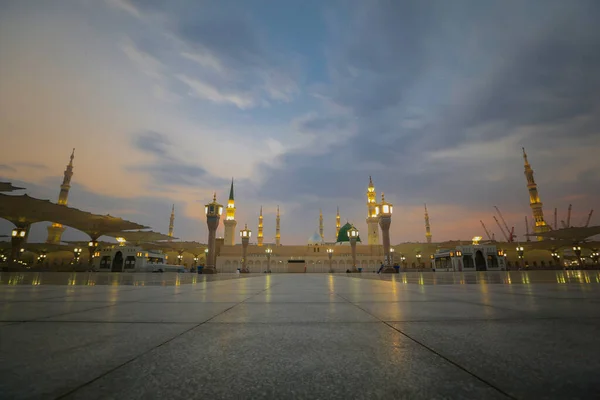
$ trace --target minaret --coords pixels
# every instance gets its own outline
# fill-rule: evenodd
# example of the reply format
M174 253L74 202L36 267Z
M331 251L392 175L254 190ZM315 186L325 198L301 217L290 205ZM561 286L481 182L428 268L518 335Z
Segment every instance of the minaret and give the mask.
M172 211L170 217L169 228L168 235L170 239L168 240L171 241L172 241L174 229L174 222L175 216L174 203L172 206Z
M275 238L276 242L275 244L276 246L280 246L280 213L279 206L277 206L276 223L276 233Z
M340 221L339 206L337 207L336 220L336 233L335 240L336 242L339 234L340 226Z
M321 241L324 242L324 234L323 217L322 211L320 208L319 225L319 233L321 237Z
M236 209L234 199L234 182L232 177L229 197L227 206L226 211L226 218L224 222L224 245L229 246L235 246L235 230L237 223L235 220L235 213Z
M545 222L543 214L543 204L540 200L536 184L534 180L534 172L529 163L527 157L527 155L523 147L524 169L524 173L526 177L530 200L530 205L535 222L534 231L536 233L541 233L549 231L550 227ZM543 240L542 236L537 238L539 241Z
M369 180L369 184L367 194L367 199L368 215L366 220L368 227L368 245L379 245L379 233L378 218L376 212L376 194L374 186L370 175Z
M58 204L66 206L68 203L68 196L71 185L70 184L73 172L74 147L70 159L70 160L64 172L63 182L60 187L60 191L58 199ZM56 244L60 243L62 235L66 228L61 225L62 224L54 223L47 228L48 232L46 243Z
M426 241L428 244L432 242L432 235L430 229L430 225L428 211L425 203L425 221L426 237Z
M261 205L260 210L258 226L257 242L258 246L262 246L263 244L263 222L262 207Z

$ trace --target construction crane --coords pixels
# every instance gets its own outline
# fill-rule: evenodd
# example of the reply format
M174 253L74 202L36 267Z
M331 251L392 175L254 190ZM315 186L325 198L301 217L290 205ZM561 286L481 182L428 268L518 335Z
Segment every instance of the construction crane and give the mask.
M528 242L532 241L531 240L529 236L529 229L528 220L527 216L525 216L525 220L526 234L526 241Z
M507 241L511 243L513 242L515 237L514 232L514 227L511 229L509 229L507 224L502 215L498 207L497 206L493 206L496 210L502 221L507 233Z
M557 215L557 209L555 206L554 213L554 227L552 227L556 230L558 230L559 229Z
M504 231L504 230L500 224L496 216L493 216L493 217L499 228L505 238L507 242L511 242L511 241L508 236L508 233Z
M589 224L594 210L592 209L589 214L588 216L585 224L584 227L588 227Z
M492 241L494 240L490 234L482 220L480 220L480 222L489 240Z
M569 228L572 226L570 224L571 218L572 205L570 204L569 203L568 212L566 224L566 227Z

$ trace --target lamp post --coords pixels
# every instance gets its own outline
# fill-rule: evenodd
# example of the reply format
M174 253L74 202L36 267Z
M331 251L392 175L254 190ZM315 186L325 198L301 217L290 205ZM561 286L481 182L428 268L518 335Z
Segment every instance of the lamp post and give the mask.
M78 247L77 246L74 250L74 263L78 264L80 259L80 255L81 255L83 249Z
M182 259L183 259L183 255L182 254L178 254L177 257L177 265L181 265Z
M19 259L21 254L20 250L27 234L27 228L22 228L18 227L12 230L11 241L11 248L10 263L17 263Z
M422 257L421 253L417 253L416 255L417 261L417 267L420 268L421 268L421 257Z
M333 273L334 272L332 266L332 258L334 250L331 248L326 249L329 261L329 273Z
M557 264L559 267L560 265L560 256L557 251L553 251L551 254L551 255L553 259Z
M38 256L38 262L39 264L43 264L47 256L45 253L43 253Z
M270 266L270 258L272 253L272 249L270 247L265 250L267 257L267 273L271 273Z
M94 255L98 246L99 245L97 240L93 239L92 240L88 242L88 253L89 251L88 262L90 266L91 266L93 262Z
M577 245L573 245L573 250L578 260L579 266L582 267L583 265L583 261L581 257L581 247Z
M247 228L247 224L246 224L244 229L240 231L240 235L242 242L243 253L242 258L242 267L240 272L243 273L249 273L249 271L247 267L247 263L246 256L248 243L251 236L251 231Z
M406 268L406 258L405 256L401 254L400 258L402 266L405 268Z
M356 263L356 243L359 235L359 231L353 226L351 226L351 227L347 232L351 246L352 254L352 272L357 272Z
M396 272L391 263L390 250L390 243L389 230L391 223L391 218L393 210L392 204L386 202L384 197L384 193L382 191L382 196L381 203L376 206L376 214L379 218L379 224L382 231L382 237L384 256L384 261L385 265L382 273L394 273Z
M524 255L524 248L521 246L517 246L516 249L518 258L520 262L519 261L519 265L522 261L523 263Z
M594 263L598 263L599 257L600 259L600 254L597 249L592 249L591 258Z
M203 273L208 274L213 274L217 272L215 267L216 257L216 230L219 224L221 214L223 210L223 206L216 201L216 192L213 196L213 201L210 203L205 205L205 214L207 218L207 224L209 232L208 243L208 249L206 266L203 269Z
M394 256L395 250L394 248L390 248L390 258L391 258L390 262L393 268L394 264Z
M198 266L197 265L199 258L197 255L194 255L193 259L194 263L194 266Z

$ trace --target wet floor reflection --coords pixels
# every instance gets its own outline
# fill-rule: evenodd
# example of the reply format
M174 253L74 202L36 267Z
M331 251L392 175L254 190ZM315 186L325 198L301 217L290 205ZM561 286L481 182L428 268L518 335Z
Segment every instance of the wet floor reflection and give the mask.
M122 286L178 286L188 284L195 285L217 280L240 279L239 275L231 274L201 275L190 273L114 273L80 272L67 273L57 272L0 272L0 285L29 285L33 286L46 285L87 286L103 285Z
M600 271L497 271L492 272L409 272L397 274L353 274L349 277L356 278L371 279L401 282L405 284L434 285L473 284L511 284L527 285L539 283L570 283L589 284L600 283Z

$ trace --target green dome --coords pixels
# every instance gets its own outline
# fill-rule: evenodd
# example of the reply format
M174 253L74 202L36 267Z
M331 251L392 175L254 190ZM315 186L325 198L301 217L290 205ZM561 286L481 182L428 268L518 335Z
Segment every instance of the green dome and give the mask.
M349 242L348 231L352 226L352 224L348 223L347 223L341 227L338 234L336 242ZM359 235L357 239L357 242L361 242L360 235Z

